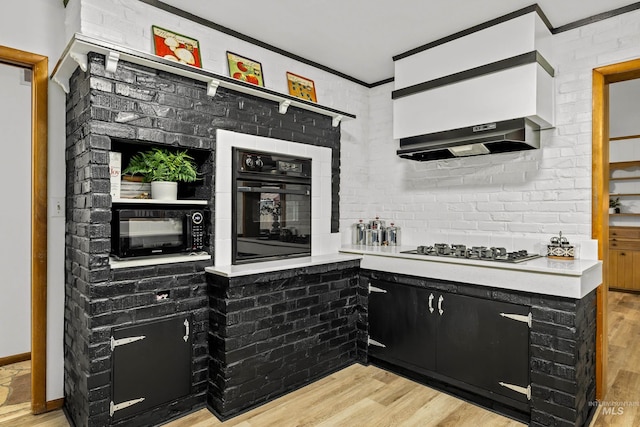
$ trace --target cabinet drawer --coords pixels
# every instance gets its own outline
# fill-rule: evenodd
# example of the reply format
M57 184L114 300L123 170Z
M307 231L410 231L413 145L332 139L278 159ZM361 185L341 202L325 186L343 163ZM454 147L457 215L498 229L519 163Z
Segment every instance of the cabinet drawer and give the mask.
M636 239L640 239L640 227L610 227L609 232L610 238Z
M609 249L630 250L634 250L640 251L640 240L620 239L616 238L612 238L609 242Z

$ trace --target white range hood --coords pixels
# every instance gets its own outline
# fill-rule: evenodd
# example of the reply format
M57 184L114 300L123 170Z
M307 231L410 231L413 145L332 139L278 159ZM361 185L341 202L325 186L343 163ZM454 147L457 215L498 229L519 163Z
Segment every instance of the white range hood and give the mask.
M395 89L393 93L393 136L401 142L400 156L419 160L432 160L442 158L539 148L539 135L530 131L553 127L553 67L549 64L551 31L542 12L534 5L395 57ZM492 141L502 141L507 143L494 144L494 149L474 145L474 140L487 140L483 132L492 133ZM443 151L432 156L411 156L409 150L413 144L419 144L421 152L439 150ZM528 139L513 138L514 120L523 122L521 128ZM507 129L503 135L496 131L501 127ZM465 132L471 136L467 142L464 137Z

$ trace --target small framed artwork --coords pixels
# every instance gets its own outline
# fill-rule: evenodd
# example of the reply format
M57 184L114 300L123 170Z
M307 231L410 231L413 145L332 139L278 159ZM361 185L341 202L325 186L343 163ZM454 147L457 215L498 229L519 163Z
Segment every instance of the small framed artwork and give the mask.
M288 85L289 94L300 98L314 102L317 102L315 87L313 81L304 77L295 74L290 72L286 72Z
M228 65L229 69L229 76L235 79L256 85L264 87L264 81L261 63L238 55L231 52L227 52Z
M201 68L202 67L200 53L199 44L197 40L156 26L152 26L153 39L155 55L177 62L186 64Z

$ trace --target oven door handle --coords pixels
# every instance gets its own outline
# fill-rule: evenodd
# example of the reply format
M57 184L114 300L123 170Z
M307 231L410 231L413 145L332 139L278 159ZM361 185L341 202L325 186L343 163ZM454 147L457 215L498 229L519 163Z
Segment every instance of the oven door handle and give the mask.
M237 187L237 192L244 192L257 193L270 192L282 194L310 195L310 190L306 189L294 190L282 189L278 187L248 187L245 186L241 187Z

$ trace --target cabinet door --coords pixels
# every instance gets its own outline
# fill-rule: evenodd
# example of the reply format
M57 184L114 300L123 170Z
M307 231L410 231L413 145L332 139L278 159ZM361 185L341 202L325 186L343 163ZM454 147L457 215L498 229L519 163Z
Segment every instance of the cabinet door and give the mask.
M632 279L633 259L631 252L624 250L610 250L610 261L609 276L610 280L609 285L619 289L627 289Z
M371 281L372 287L369 296L369 335L370 339L369 354L374 357L393 363L415 366L432 371L435 367L435 315L429 310L429 297L435 298L434 293L426 290L410 286L378 281ZM436 304L432 300L432 307Z
M112 419L119 420L189 394L191 387L191 355L190 316L180 316L147 323L114 329L112 333Z
M442 312L438 317L437 361L436 366L437 372L448 377L521 402L528 402L527 396L512 389L502 383L526 389L529 384L529 326L525 321L531 309L524 306L459 295L443 293L440 305Z
M624 250L615 250L611 249L609 253L609 286L616 289L633 290L640 290L640 251Z
M630 289L640 291L640 251L631 251L632 261L632 273L631 278Z

